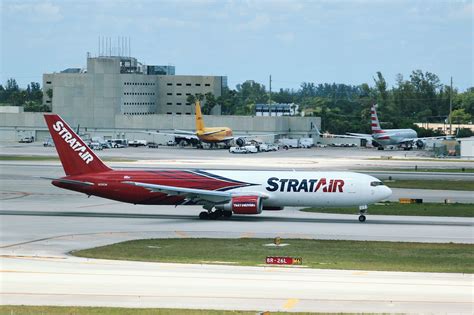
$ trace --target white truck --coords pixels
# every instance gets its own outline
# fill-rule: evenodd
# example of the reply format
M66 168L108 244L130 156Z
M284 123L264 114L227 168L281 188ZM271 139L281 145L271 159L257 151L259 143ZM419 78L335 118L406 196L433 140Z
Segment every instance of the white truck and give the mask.
M313 146L315 141L311 138L307 138L291 139L284 138L286 139L279 139L278 142L281 147L287 150L287 149L292 148L309 148Z
M280 146L284 149L288 150L290 148L298 148L299 146L298 139L291 139L285 138L283 139L279 139L278 142Z
M314 142L313 138L300 138L299 141L299 147L304 148L309 148L313 146L314 146Z
M243 154L252 153L257 153L258 151L256 147L257 146L250 145L246 145L248 146L243 146L239 147L239 146L230 147L229 150L230 153L245 153Z
M147 146L147 141L145 140L132 140L128 142L128 145L132 147Z

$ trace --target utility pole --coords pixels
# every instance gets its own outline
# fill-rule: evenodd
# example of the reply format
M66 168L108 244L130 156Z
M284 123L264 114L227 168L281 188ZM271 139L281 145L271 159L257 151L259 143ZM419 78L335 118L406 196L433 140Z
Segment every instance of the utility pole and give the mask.
M451 76L450 85L450 103L449 116L450 132L451 136L453 134L452 127L452 101L453 85L453 81Z
M271 81L272 83L271 74L269 77L269 116L271 116L271 105L272 107L271 102Z

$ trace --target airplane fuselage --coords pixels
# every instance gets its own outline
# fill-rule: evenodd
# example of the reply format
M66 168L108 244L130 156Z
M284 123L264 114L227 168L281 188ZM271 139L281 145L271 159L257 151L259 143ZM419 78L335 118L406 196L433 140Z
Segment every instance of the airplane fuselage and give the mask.
M412 129L388 129L378 133L372 133L372 139L382 146L397 145L402 143L408 139L416 139L417 135L416 131Z
M53 181L54 185L63 188L109 199L136 204L171 205L185 204L185 197L157 192L153 192L143 187L132 186L126 183L131 181L136 182L177 187L230 192L240 195L248 195L258 194L265 197L263 201L264 207L302 206L317 207L358 206L377 202L390 196L391 190L383 185L374 185L375 182L381 184L379 180L369 175L349 172L299 172L277 171L187 170L154 170L132 171L113 170L99 173L63 177L72 183L67 183L63 181ZM76 184L72 181L84 182L89 184Z
M227 141L227 139L232 137L233 135L232 131L230 128L226 127L207 127L205 128L196 132L196 136L203 142L208 143L217 143Z

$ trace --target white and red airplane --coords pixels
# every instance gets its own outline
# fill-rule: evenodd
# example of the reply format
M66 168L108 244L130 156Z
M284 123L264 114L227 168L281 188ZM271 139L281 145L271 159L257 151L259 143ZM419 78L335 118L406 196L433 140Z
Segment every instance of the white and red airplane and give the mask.
M350 136L341 136L344 137L351 137L365 139L369 141L380 150L382 150L387 146L396 146L405 150L411 150L415 145L419 148L423 148L429 139L433 140L437 139L440 140L447 139L447 136L431 137L418 138L417 132L412 129L382 129L378 118L376 109L377 103L371 106L371 126L372 134L347 133Z
M391 190L379 180L371 176L350 172L309 172L230 170L201 170L197 169L179 170L166 169L150 170L113 170L104 164L99 158L67 124L56 114L46 114L45 119L66 175L61 178L52 178L52 184L58 187L113 200L135 204L162 205L202 205L205 210L198 215L202 219L216 219L220 217L229 217L233 214L252 215L259 214L264 210L281 210L286 206L313 207L359 207L359 221L364 222L367 205L386 199L391 195Z

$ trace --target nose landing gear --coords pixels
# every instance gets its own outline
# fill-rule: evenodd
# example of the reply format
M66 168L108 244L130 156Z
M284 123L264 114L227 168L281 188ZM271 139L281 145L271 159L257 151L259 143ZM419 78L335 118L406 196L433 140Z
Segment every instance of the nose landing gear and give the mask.
M363 205L359 206L359 216L358 221L362 223L366 221L366 219L365 215L367 212L367 207L368 209L367 205Z

